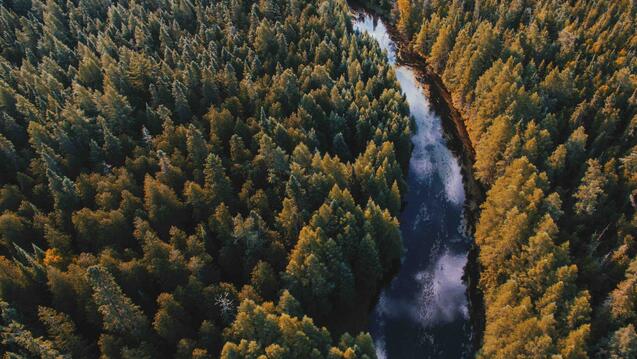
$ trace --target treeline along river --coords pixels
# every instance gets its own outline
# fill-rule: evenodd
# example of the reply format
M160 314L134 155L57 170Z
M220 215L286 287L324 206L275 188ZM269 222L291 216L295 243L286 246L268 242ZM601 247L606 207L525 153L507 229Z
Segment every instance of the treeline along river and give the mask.
M433 112L429 100L418 79L415 69L398 61L397 49L383 21L361 10L356 10L354 17L354 29L362 36L372 36L387 54L403 93L406 97L416 128L411 140L414 145L409 167L407 200L400 219L405 252L400 270L392 281L382 292L369 320L369 329L374 339L379 358L464 358L473 356L472 332L467 295L467 287L463 278L464 270L471 245L464 214L465 192L460 164L446 144L440 117Z

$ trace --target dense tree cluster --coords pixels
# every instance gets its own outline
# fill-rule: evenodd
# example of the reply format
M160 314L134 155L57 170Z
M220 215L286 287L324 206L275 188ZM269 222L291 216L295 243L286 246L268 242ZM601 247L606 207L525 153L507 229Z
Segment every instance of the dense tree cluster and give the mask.
M480 356L489 358L540 357L584 358L591 357L635 358L637 351L637 278L637 226L637 55L637 7L635 1L477 0L473 1L399 0L394 9L388 12L413 49L425 57L452 93L454 105L462 112L476 153L475 175L489 190L476 228L475 239L480 248L481 283L486 305L486 327ZM384 1L369 1L382 9Z
M320 329L315 326L312 320L306 316L299 318L300 304L285 290L281 296L276 306L271 302L266 302L260 305L251 300L244 301L238 309L235 321L226 331L230 341L224 347L220 358L256 358L264 355L268 358L374 358L375 354L373 343L369 334L360 334L355 338L345 333L337 345L331 346L331 341L330 333L324 328Z
M338 316L368 305L399 262L402 249L397 217L406 185L403 178L411 151L409 111L392 71L377 45L368 37L354 36L343 1L267 0L194 0L7 0L0 5L0 351L23 357L181 358L238 357L299 358L374 358L370 336L342 334L346 330L359 330L353 323L329 333ZM620 351L635 329L618 333L615 347ZM594 178L582 186L598 185Z

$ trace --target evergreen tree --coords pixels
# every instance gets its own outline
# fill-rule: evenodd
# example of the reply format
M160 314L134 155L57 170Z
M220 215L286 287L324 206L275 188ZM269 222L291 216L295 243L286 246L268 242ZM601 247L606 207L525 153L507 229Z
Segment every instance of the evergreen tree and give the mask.
M98 310L102 316L104 329L112 333L124 336L132 336L136 338L142 337L147 329L148 321L141 309L130 300L123 292L110 273L102 267L98 266L93 266L87 269L87 277L93 291L93 299L98 307Z
M86 341L76 333L76 327L68 315L58 312L51 308L45 307L38 307L38 314L40 321L46 326L48 334L57 349L58 347L60 352L67 354L74 358L89 358L89 347Z

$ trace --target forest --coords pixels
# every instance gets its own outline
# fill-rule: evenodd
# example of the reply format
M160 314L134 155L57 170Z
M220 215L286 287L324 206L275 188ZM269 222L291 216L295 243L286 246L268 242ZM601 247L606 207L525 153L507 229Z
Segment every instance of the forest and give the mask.
M406 180L414 125L387 58L371 38L353 33L347 2L340 0L0 0L0 353L7 358L376 358L374 342L363 326L370 306L398 269L403 248L398 218L407 192ZM366 6L394 22L405 42L442 78L464 120L476 154L473 174L487 191L474 231L486 321L477 358L637 358L637 3L633 0L360 0Z
M626 0L561 1L545 0L470 0L466 1L368 0L365 4L393 22L409 47L421 55L453 95L453 105L461 112L476 153L473 173L488 191L475 229L475 240L479 249L480 287L484 295L486 318L483 341L477 354L479 358L637 358L637 242L637 134L637 2Z
M397 218L406 189L405 176L410 155L412 126L407 106L386 59L373 40L353 33L347 7L343 1L263 0L256 2L240 0L5 0L0 3L0 351L8 358L375 358L373 342L360 325L379 290L397 268L403 250Z

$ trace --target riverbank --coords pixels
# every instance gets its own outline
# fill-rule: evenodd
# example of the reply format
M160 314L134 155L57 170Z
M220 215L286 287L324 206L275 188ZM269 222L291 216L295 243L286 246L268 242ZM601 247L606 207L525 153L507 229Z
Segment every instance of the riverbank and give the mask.
M392 40L397 46L397 61L402 65L408 66L414 70L421 85L426 92L433 109L440 116L443 129L443 133L448 147L459 161L461 169L466 196L465 205L465 215L467 222L467 230L473 235L480 212L480 206L485 197L485 190L473 175L473 167L475 159L475 151L471 142L463 119L460 113L454 106L451 95L444 84L441 78L429 65L426 58L412 50L407 41L387 17L379 16L383 21ZM467 285L469 309L473 330L473 349L478 350L481 344L485 321L485 312L482 294L478 286L480 272L479 259L479 247L473 243L468 255L464 276ZM363 12L378 15L374 10L369 10L359 3L349 2L350 8L354 13Z

